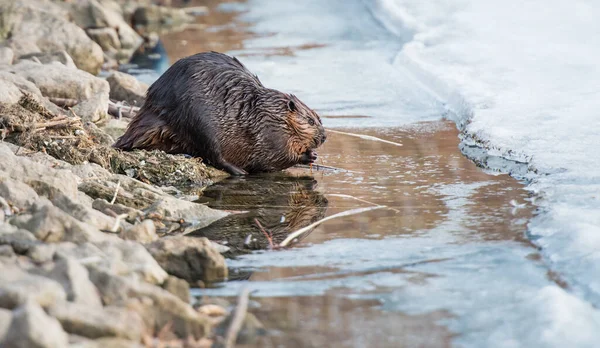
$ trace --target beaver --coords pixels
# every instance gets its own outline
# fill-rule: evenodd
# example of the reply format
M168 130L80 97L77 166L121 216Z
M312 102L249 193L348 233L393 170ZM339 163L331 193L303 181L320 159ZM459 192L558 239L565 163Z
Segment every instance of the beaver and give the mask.
M233 175L242 175L250 173L279 171L297 164L310 164L316 160L317 154L314 150L326 140L326 135L318 114L293 95L264 87L257 76L251 73L237 58L216 52L203 52L181 59L171 66L148 90L145 101L130 123L124 135L117 140L113 147L125 150L140 149L152 150L157 149L173 154L186 154L201 158L216 168L224 170Z

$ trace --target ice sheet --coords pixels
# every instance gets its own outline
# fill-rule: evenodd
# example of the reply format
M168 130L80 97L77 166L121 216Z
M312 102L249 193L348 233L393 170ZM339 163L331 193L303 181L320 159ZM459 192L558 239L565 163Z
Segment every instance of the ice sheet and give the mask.
M529 172L523 176L531 180L529 188L538 195L541 214L529 224L531 237L539 246L553 269L559 272L573 288L574 294L600 306L600 172L600 70L597 65L600 54L600 23L597 19L600 14L600 2L586 1L495 1L458 0L452 1L375 0L367 2L376 16L391 32L414 34L393 60L399 69L408 69L452 112L451 116L465 131L465 144L486 149L483 153L465 148L466 152L492 167L496 167L498 157L519 162L527 162Z

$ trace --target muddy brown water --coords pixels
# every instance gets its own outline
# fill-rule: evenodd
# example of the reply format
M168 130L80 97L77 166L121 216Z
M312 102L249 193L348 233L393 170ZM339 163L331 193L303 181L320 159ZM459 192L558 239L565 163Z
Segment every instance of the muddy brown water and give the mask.
M278 173L227 179L207 188L201 200L214 208L247 212L233 215L191 235L210 237L230 246L238 256L229 261L231 280L212 289L194 289L193 294L199 296L234 296L246 285L254 290L250 309L264 325L266 334L242 345L249 347L449 347L460 335L476 335L479 329L468 317L472 312L487 311L501 318L503 303L514 299L503 297L506 292L537 287L555 281L542 265L536 250L525 237L526 223L533 213L522 185L508 176L486 173L460 154L458 133L453 122L441 121L414 124L400 128L333 129L337 131L377 137L400 145L334 132L329 132L327 141L319 150L319 163L346 170L336 171L294 169ZM233 1L192 1L187 6L207 5L210 16L199 17L199 25L185 31L164 35L162 39L171 61L202 51L236 51L242 56L291 56L296 51L323 47L318 44L247 49L244 41L257 37L250 24L242 20L242 12L222 10L221 4ZM327 221L300 237L291 247L265 251L271 243L278 244L295 230L337 213L375 205L386 207ZM369 115L334 116L322 115L326 125L328 118L346 118L368 125ZM268 238L257 224L256 220L272 235Z

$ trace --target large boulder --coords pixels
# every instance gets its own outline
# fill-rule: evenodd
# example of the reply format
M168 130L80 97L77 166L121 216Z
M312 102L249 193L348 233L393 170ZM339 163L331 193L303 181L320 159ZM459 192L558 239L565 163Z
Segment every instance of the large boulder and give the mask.
M87 36L84 30L68 20L64 11L57 5L48 1L37 0L17 1L0 1L0 11L5 19L4 27L0 29L0 35L4 34L8 39L6 43L14 52L16 56L39 52L47 52L66 51L72 58L78 68L93 74L98 74L104 59L101 47Z
M110 88L107 82L90 74L80 70L70 68L57 62L53 62L49 64L41 64L30 61L23 61L10 67L8 71L18 75L35 84L39 89L43 96L50 98L62 98L73 99L77 101L77 105L72 108L75 113L85 121L97 122L107 118L109 95Z
M212 282L224 280L227 276L227 268L224 257L215 249L210 241L205 238L179 236L163 237L155 242L147 246L148 249L157 262L170 274L186 280L191 283L195 283L199 280L206 282Z
M47 315L41 307L35 302L29 301L14 311L12 322L4 341L1 347L8 348L63 348L68 346L68 337L57 320Z
M30 81L22 77L5 70L0 70L0 103L4 104L7 106L19 103L25 95L44 107L54 113L58 113L59 110L57 106L44 98L40 90ZM8 66L7 66L3 68L8 70ZM3 69L1 65L0 69Z

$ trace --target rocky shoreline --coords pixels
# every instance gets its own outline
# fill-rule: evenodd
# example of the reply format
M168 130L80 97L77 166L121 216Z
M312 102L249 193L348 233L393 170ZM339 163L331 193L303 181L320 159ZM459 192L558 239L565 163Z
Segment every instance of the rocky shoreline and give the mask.
M189 289L228 279L227 267L223 255L229 249L205 238L186 237L185 233L205 226L230 214L197 203L178 189L183 185L205 186L226 175L193 159L156 152L123 153L110 147L127 123L108 114L111 100L139 106L147 87L132 76L111 69L126 62L146 38L162 30L171 30L190 21L190 13L203 12L199 7L192 11L160 6L144 1L86 0L82 1L42 0L0 0L0 265L0 347L206 347L224 345L232 341L227 329L234 313L233 307L214 298L200 302L190 298ZM255 328L260 326L248 316ZM101 71L107 78L97 77Z

